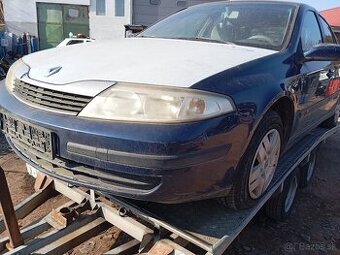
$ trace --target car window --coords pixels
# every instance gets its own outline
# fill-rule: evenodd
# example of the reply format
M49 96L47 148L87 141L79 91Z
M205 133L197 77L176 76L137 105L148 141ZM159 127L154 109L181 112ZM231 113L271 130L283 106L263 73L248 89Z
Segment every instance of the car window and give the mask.
M319 25L315 15L314 12L308 11L305 16L302 27L301 37L302 47L303 51L305 52L311 49L312 47L322 43L322 37Z
M81 40L72 40L70 41L69 41L67 45L71 45L83 43L83 41Z
M324 43L335 43L335 41L333 35L331 31L331 29L325 20L321 17L320 16L320 21L323 32L323 39Z
M145 37L196 40L210 40L214 42L223 42L265 48L280 50L282 48L287 35L292 25L292 19L295 9L295 5L290 4L264 3L217 3L211 4L207 4L190 7L171 16L155 24L140 34L140 36Z

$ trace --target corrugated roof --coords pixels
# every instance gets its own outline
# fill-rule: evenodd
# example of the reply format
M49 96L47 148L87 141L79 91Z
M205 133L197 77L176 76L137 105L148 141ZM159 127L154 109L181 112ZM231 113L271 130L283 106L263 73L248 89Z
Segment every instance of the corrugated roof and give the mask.
M327 21L331 26L335 26L340 27L340 7L335 8L330 9L322 11L321 10L321 14Z

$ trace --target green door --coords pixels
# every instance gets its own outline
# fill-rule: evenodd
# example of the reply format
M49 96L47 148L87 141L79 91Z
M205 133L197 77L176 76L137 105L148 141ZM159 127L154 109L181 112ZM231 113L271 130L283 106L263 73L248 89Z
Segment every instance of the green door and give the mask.
M88 8L87 6L75 5L63 5L63 24L64 38L65 38L69 37L69 33L71 32L75 35L79 34L83 34L87 36L89 36L89 13Z
M83 34L89 37L89 24L88 7L79 5L54 4L48 3L37 3L38 27L40 49L45 49L53 47L57 45L66 38L69 37L69 33L71 32L75 35L79 34Z

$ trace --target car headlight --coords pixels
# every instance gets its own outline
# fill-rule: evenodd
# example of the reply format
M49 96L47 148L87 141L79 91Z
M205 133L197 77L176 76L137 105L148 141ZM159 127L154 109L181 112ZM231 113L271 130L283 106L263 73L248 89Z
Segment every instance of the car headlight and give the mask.
M22 60L21 58L11 65L11 66L7 74L6 79L6 86L9 92L13 92L15 79L17 78L21 78L23 75L28 73L29 72L29 68Z
M196 121L209 118L231 112L235 110L234 104L229 97L214 93L191 89L184 89L180 88L128 83L118 83L97 96L80 112L79 116L84 117L112 120L116 120L140 122L149 122L166 123Z

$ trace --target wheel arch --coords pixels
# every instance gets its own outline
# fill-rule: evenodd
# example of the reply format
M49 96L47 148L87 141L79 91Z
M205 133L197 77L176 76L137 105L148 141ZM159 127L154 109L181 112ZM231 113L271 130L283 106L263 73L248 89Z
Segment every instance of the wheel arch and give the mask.
M277 100L270 106L266 112L270 110L277 112L280 116L283 124L284 144L284 145L288 142L292 129L294 121L295 115L295 108L292 99L287 96L283 96Z

